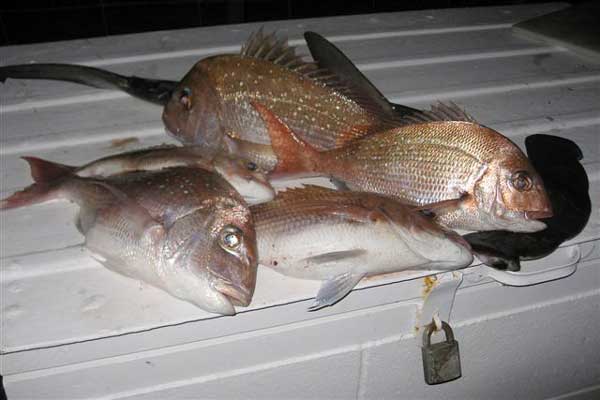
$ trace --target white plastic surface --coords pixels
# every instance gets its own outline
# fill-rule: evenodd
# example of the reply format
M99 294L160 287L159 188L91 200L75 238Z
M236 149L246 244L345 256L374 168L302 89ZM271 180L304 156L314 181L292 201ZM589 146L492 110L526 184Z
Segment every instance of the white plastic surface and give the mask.
M453 99L485 124L501 131L521 146L526 135L544 132L573 139L582 147L591 183L593 213L585 230L548 259L523 263L523 274L572 261L569 246L581 246L582 258L575 273L566 278L524 288L502 286L485 276L479 266L467 267L452 310L452 324L462 349L464 378L436 389L423 384L419 350L414 344L414 331L428 286L419 274L397 274L363 281L348 297L333 307L310 313L306 310L321 283L287 278L261 267L254 302L235 317L218 317L102 268L81 247L82 239L72 223L77 207L57 202L0 214L0 282L1 286L0 369L10 398L141 398L198 397L199 393L208 398L324 397L359 398L472 398L485 394L491 397L542 398L577 392L592 393L600 382L600 353L588 350L600 347L600 245L600 67L559 48L514 37L510 29L512 23L564 7L556 3L471 9L436 10L264 23L266 30L276 29L298 43L304 30L314 30L333 40L391 100L420 108L437 99ZM32 155L69 164L80 164L107 154L168 142L160 118L160 108L112 91L103 91L69 83L10 80L0 87L0 191L3 196L30 183L26 165L19 156ZM178 80L199 57L236 50L258 23L0 48L1 63L41 62L85 63L127 74ZM114 139L133 138L124 146Z
M582 256L580 248L577 244L566 248L560 248L549 256L537 262L539 266L536 271L526 272L519 272L503 271L486 266L481 267L486 275L496 281L505 285L514 286L529 286L543 283L554 280L565 278L573 274L577 270L577 266L580 261Z

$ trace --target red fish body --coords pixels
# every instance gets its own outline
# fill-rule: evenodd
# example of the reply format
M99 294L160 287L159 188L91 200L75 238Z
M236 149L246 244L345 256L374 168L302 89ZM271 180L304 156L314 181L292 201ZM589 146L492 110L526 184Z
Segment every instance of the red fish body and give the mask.
M277 166L271 175L275 177L283 175L325 175L344 182L350 189L378 193L398 199L408 204L433 211L441 224L452 228L470 230L506 229L516 231L536 231L544 228L544 224L536 219L551 216L551 207L541 179L519 148L498 132L478 124L465 114L463 120L448 121L429 115L429 120L419 121L347 142L343 147L327 151L319 151L300 138L273 113L261 104L255 104L269 125L273 149L278 159Z
M86 238L86 247L109 269L135 279L139 279L164 290L173 296L192 303L207 311L229 315L236 314L233 305L248 305L254 292L257 263L255 232L252 217L247 205L237 192L219 175L197 168L174 167L156 171L132 172L104 178L83 178L66 171L63 166L38 159L29 158L36 183L0 202L0 209L10 209L62 198L73 201L81 207L76 226Z
M339 136L360 137L381 129L384 123L379 117L377 104L353 94L352 89L332 75L299 58L284 40L277 41L271 36L264 36L261 31L252 36L239 55L220 55L207 58L197 63L180 82L164 109L163 120L168 131L179 140L187 144L199 144L215 151L223 145L223 139L226 135L236 140L265 145L271 143L268 131L261 117L252 106L253 101L261 102L274 112L302 138L319 149L330 149L336 147ZM266 151L263 157L274 159L273 155Z

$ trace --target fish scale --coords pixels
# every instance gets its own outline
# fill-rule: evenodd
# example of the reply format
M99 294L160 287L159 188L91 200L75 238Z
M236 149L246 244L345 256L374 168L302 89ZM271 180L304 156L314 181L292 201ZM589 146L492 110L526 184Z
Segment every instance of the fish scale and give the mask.
M326 149L335 147L336 138L340 132L348 132L357 135L364 134L363 130L356 127L373 125L377 122L374 117L349 98L343 96L329 88L281 66L262 60L233 55L204 60L196 66L203 69L206 79L213 81L217 92L223 103L229 129L240 139L263 144L270 143L269 136L259 115L250 105L251 100L265 102L292 127L311 143L319 148Z
M410 125L388 131L351 143L347 146L331 152L337 163L332 163L332 171L336 177L348 183L349 188L383 194L397 198L409 204L420 206L458 198L464 193L472 193L475 180L480 172L488 164L483 160L495 158L495 153L507 148L507 140L504 141L471 123L465 122L455 122L447 123L433 122L435 123ZM439 218L441 222L448 226L478 226L479 220L461 210L457 210ZM353 169L348 167L349 162L362 164L365 168ZM384 162L392 166L385 168Z
M360 181L361 185L351 183L351 186L362 187L366 190L398 197L410 204L422 205L460 196L461 189L467 191L466 183L481 164L473 157L463 152L452 151L452 158L446 157L437 145L423 142L419 144L407 140L408 144L397 137L390 137L389 140L383 140L387 146L372 145L368 141L336 151L334 155L341 165L345 165L346 161L351 159L356 163L362 163L364 167L350 172L342 168L336 169L336 175L342 179L350 182ZM352 179L348 178L348 173L354 173ZM424 163L428 168L423 168Z

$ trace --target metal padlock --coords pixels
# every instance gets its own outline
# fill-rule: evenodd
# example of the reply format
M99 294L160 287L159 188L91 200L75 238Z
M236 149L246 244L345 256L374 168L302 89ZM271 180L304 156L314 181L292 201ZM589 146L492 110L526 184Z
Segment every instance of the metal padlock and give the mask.
M446 337L445 341L437 343L431 344L431 337L435 330L435 325L433 322L425 327L423 335L422 357L423 359L424 377L427 384L431 385L444 383L461 377L461 368L458 342L454 338L452 330L446 322L442 321L442 328Z

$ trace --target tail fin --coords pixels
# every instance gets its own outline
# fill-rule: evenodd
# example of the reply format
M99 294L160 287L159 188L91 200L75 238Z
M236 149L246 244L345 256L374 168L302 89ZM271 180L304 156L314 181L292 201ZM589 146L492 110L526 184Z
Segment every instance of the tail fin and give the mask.
M52 162L35 157L28 156L24 156L21 158L28 162L31 170L31 176L36 183L45 183L70 175L75 171L76 167L66 165Z
M264 121L270 136L272 149L277 157L278 161L277 165L270 175L272 177L301 174L309 174L317 172L317 168L322 155L312 146L298 137L292 130L275 115L262 104L257 102L252 102L253 107L258 111Z
M152 103L163 105L167 103L178 82L165 80L149 79L134 76L128 77L105 70L88 66L68 64L51 64L35 63L31 64L12 65L0 67L0 82L5 82L6 78L17 79L35 79L68 81L102 89L113 89L125 91L133 96Z
M35 183L20 191L16 192L7 198L0 200L0 210L12 209L41 203L54 198L54 190L57 185L42 184Z
M64 179L72 174L75 168L70 166L55 163L34 157L22 157L30 164L32 178L34 179L35 183L27 187L21 191L16 192L12 195L0 201L0 210L17 208L40 203L50 200L56 197L56 191L60 186Z

